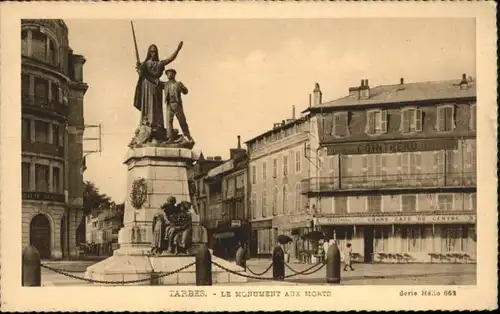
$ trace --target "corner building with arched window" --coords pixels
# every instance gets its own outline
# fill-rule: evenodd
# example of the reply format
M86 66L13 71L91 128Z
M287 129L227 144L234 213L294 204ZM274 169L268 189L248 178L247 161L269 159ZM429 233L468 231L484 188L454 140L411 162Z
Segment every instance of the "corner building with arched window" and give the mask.
M39 251L42 258L47 259L69 258L78 255L78 244L85 241L85 232L83 220L83 151L82 144L84 128L83 105L84 96L88 86L83 80L84 57L73 53L68 42L68 29L63 20L32 20L24 19L21 23L22 84L21 88L22 98L22 246L34 245Z
M430 82L405 83L402 78L398 84L370 87L367 80L362 80L361 85L349 88L349 94L345 97L319 104L308 109L317 126L320 141L318 163L322 165L320 173L303 181L303 192L318 209L316 225L331 237L336 238L342 251L348 241L357 260L362 262L473 262L476 254L476 87L474 79L463 74L461 79Z

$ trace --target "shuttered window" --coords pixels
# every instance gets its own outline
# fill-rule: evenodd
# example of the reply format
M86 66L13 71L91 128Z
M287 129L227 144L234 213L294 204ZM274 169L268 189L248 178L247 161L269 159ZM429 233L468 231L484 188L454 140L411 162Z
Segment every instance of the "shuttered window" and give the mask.
M348 135L348 113L346 112L338 112L340 113L335 113L333 117L333 135L337 137L344 137Z
M405 133L419 132L422 131L422 111L419 109L411 108L407 108L409 109L403 109L402 114L402 132Z
M477 121L476 114L476 106L474 103L470 108L470 126L471 130L476 130L476 119Z
M444 107L439 107L437 113L438 111L437 117L438 115L437 122L437 130L443 132L452 131L454 127L454 107L452 106L442 106Z
M367 114L366 128L365 131L368 134L379 134L386 133L387 131L387 111L385 110L374 110L372 111L368 111Z

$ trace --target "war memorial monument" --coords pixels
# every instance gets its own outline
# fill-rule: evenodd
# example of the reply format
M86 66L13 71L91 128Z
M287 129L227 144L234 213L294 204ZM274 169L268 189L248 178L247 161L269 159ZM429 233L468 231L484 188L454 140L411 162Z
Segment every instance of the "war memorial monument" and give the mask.
M124 225L118 234L119 249L115 250L112 256L87 268L85 275L87 279L99 281L118 281L127 282L138 280L137 285L156 285L195 284L195 256L198 250L205 248L207 241L207 231L201 224L195 201L195 187L188 177L188 170L199 158L192 149L195 143L190 133L183 107L182 96L189 92L182 82L176 81L176 70L164 68L175 60L183 45L181 41L173 54L166 59L160 59L157 45L150 45L145 60L140 62L133 25L132 30L136 51L138 80L133 101L134 107L140 111L139 124L131 141L124 163L127 167L127 197L125 204ZM232 274L214 265L212 265L213 283L246 282L246 278ZM212 261L234 272L244 272L243 268L212 255ZM177 117L182 133L173 127L173 116ZM166 105L167 118L166 128L163 112L164 100ZM163 82L160 78L164 73L169 80ZM160 276L172 272L169 276Z

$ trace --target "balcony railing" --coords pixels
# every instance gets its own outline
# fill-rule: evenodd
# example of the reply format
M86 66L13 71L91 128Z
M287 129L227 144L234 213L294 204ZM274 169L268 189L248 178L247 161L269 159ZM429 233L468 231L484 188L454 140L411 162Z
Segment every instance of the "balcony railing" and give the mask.
M458 172L456 173L430 173L410 174L380 175L355 176L333 177L319 177L302 180L302 193L335 191L338 190L361 189L399 188L426 187L451 187L476 186L476 172Z
M36 97L27 93L22 93L22 102L24 106L34 107L57 113L58 114L64 116L68 116L68 107L61 103L56 99L49 100L45 97Z

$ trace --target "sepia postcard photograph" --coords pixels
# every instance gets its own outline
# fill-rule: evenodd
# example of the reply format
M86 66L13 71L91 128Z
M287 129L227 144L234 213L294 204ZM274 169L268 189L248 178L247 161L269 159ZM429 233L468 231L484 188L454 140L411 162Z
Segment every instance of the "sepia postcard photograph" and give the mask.
M150 311L157 310L230 311L321 310L491 310L497 307L497 185L496 26L494 2L397 3L393 2L234 2L210 3L79 3L9 3L1 5L1 168L0 309L7 311Z

